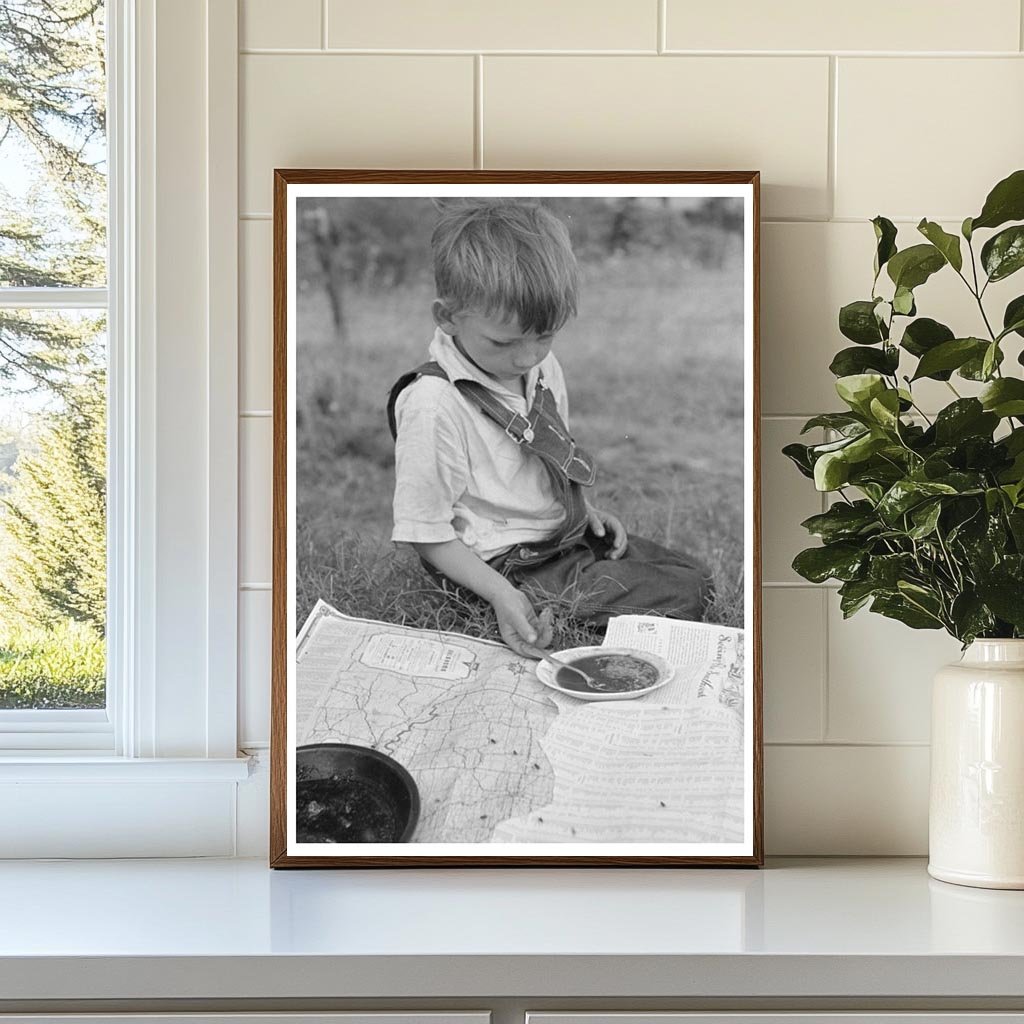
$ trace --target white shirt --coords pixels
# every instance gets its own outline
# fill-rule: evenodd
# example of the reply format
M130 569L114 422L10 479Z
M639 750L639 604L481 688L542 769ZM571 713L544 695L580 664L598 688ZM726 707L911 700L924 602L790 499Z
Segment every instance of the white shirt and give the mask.
M564 520L565 508L556 497L541 459L521 447L446 380L425 375L404 389L396 403L397 430L393 541L433 543L459 539L486 561L514 546L534 544L552 536ZM526 396L485 375L458 351L451 337L437 328L428 355L445 370L451 381L466 379L480 383L495 393L508 408L525 416L541 371L562 418L568 425L568 401L561 367L551 352L526 377Z

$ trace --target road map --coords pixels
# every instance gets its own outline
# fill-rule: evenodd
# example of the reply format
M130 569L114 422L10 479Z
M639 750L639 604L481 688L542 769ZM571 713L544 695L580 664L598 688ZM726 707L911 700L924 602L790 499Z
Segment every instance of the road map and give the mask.
M437 633L347 617L320 600L300 634L297 655L297 743L346 742L375 747L408 768L421 792L421 815L414 842L489 842L496 825L549 801L554 780L540 741L559 712L533 674L532 662L519 657L503 645L452 634Z
M647 650L660 655L677 669L672 683L652 693L627 701L586 702L551 691L536 680L534 663L493 642L347 617L320 600L299 634L296 661L296 743L346 742L375 747L407 767L421 791L421 818L412 842L542 843L547 842L742 842L744 826L744 640L742 630L642 616L613 618L604 645Z

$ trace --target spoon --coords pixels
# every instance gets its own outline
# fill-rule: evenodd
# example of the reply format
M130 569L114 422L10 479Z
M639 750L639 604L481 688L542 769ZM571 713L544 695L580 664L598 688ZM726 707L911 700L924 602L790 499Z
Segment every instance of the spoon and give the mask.
M556 675L555 681L565 689L584 691L594 691L599 689L592 677L581 670L531 645L524 645L525 649L534 656L550 665L555 669ZM565 676L559 677L562 672L578 678L578 682L566 680Z

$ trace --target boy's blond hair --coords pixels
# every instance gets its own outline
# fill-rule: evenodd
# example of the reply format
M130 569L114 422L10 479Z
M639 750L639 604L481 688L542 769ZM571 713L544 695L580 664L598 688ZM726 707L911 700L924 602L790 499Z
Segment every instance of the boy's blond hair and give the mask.
M500 313L505 320L517 315L521 330L545 335L556 332L577 313L578 269L566 225L538 201L487 198L438 201L441 214L431 237L437 293L452 315L470 310L489 317Z

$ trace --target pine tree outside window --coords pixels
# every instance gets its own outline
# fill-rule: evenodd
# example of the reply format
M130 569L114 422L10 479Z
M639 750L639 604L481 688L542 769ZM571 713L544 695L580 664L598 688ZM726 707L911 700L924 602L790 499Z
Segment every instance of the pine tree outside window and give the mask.
M105 3L101 0L0 0L0 723L9 730L43 723L94 734L95 746L104 747L109 730L106 677L107 589L107 96Z

